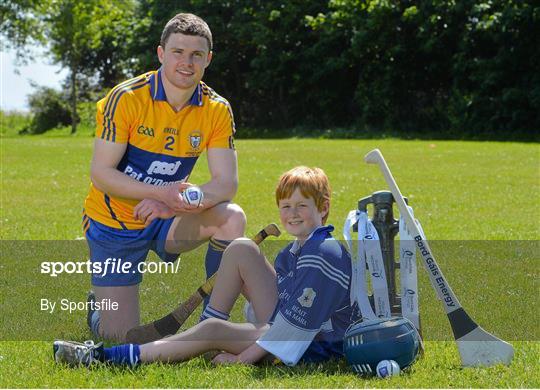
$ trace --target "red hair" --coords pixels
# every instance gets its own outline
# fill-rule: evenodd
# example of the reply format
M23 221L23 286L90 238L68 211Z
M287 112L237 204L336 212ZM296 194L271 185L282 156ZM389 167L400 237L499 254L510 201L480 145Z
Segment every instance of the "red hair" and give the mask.
M306 198L313 198L319 212L323 210L325 202L328 202L328 212L323 217L323 225L326 221L329 214L331 195L331 190L328 178L324 171L318 167L311 168L304 166L298 166L284 173L281 177L275 190L276 202L279 206L279 200L290 198L296 189L299 189L302 195Z

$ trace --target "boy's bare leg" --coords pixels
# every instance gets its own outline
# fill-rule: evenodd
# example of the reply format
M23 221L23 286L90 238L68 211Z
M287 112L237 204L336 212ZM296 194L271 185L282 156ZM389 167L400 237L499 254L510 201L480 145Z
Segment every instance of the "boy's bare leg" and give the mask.
M217 272L216 281L210 301L210 306L222 312L229 313L240 293L243 292L249 299L253 307L258 322L266 323L272 315L278 300L278 295L276 281L276 273L274 269L261 253L259 248L251 239L241 238L232 242L224 252L220 266Z
M100 334L103 338L119 342L124 342L126 334L130 329L140 324L139 297L139 285L134 285L130 286L108 287L93 286L97 302L103 299L110 299L111 303L118 302L118 310L100 310Z
M145 344L140 346L140 357L142 362L153 362L157 361L168 362L182 361L202 354L205 352L213 350L221 350L235 354L239 354L251 345L263 334L268 330L269 325L242 324L229 322L214 318L210 318L177 335L171 336L161 340Z

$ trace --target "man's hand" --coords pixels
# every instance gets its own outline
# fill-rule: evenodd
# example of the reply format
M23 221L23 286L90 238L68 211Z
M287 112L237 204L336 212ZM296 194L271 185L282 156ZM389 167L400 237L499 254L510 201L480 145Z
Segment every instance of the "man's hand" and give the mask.
M133 215L136 220L141 220L146 226L156 219L167 219L175 216L175 211L162 202L156 200L150 199L144 199L135 206L133 213Z
M185 202L180 194L182 192L187 188L194 185L189 183L185 182L183 183L175 183L170 185L159 187L160 190L159 195L159 200L163 203L169 208L172 209L175 214L182 213L195 213L200 212L204 208L202 203L200 206L190 205Z

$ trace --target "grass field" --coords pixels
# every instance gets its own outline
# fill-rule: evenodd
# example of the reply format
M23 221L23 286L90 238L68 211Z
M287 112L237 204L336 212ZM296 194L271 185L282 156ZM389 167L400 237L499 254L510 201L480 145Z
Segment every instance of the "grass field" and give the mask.
M362 156L376 146L382 150L403 193L407 196L430 241L438 261L462 304L485 329L512 342L517 352L512 365L480 369L462 369L441 304L437 300L424 271L420 270L420 306L427 353L409 372L391 380L364 379L353 374L343 362L315 366L283 367L213 367L202 358L175 365L152 364L135 370L102 367L91 371L58 367L52 363L51 341L57 337L81 340L89 337L83 312L50 315L39 311L39 298L65 296L74 300L82 300L89 285L88 275L71 275L55 278L39 274L39 262L46 260L67 260L84 252L80 222L82 203L88 189L92 138L49 136L1 138L1 220L2 259L0 266L0 330L0 387L335 387L539 387L540 329L538 322L540 284L538 271L540 226L540 150L537 144L506 143L379 140L304 140L300 139L237 141L241 184L236 199L248 216L248 236L270 222L278 222L273 192L279 174L296 165L320 166L329 174L333 189L332 209L329 222L336 226L336 237L341 237L343 219L359 198L386 187L378 168L363 163ZM157 318L194 290L203 278L202 259L205 251L201 249L181 257L180 275L146 275L141 288L142 314L144 322ZM189 181L203 183L208 177L202 160ZM268 242L265 247L266 253L274 253L283 242ZM233 314L233 320L241 320L238 308Z

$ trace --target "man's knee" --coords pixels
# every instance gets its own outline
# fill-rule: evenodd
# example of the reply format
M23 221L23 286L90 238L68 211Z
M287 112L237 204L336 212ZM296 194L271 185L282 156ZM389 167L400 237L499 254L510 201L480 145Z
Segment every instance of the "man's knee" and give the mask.
M247 219L245 214L243 210L238 204L230 203L227 207L227 211L229 215L228 220L236 227L244 231L247 223Z
M223 212L225 217L224 222L219 228L220 232L228 236L241 237L244 233L247 222L246 216L243 210L239 205L232 203L227 203Z

